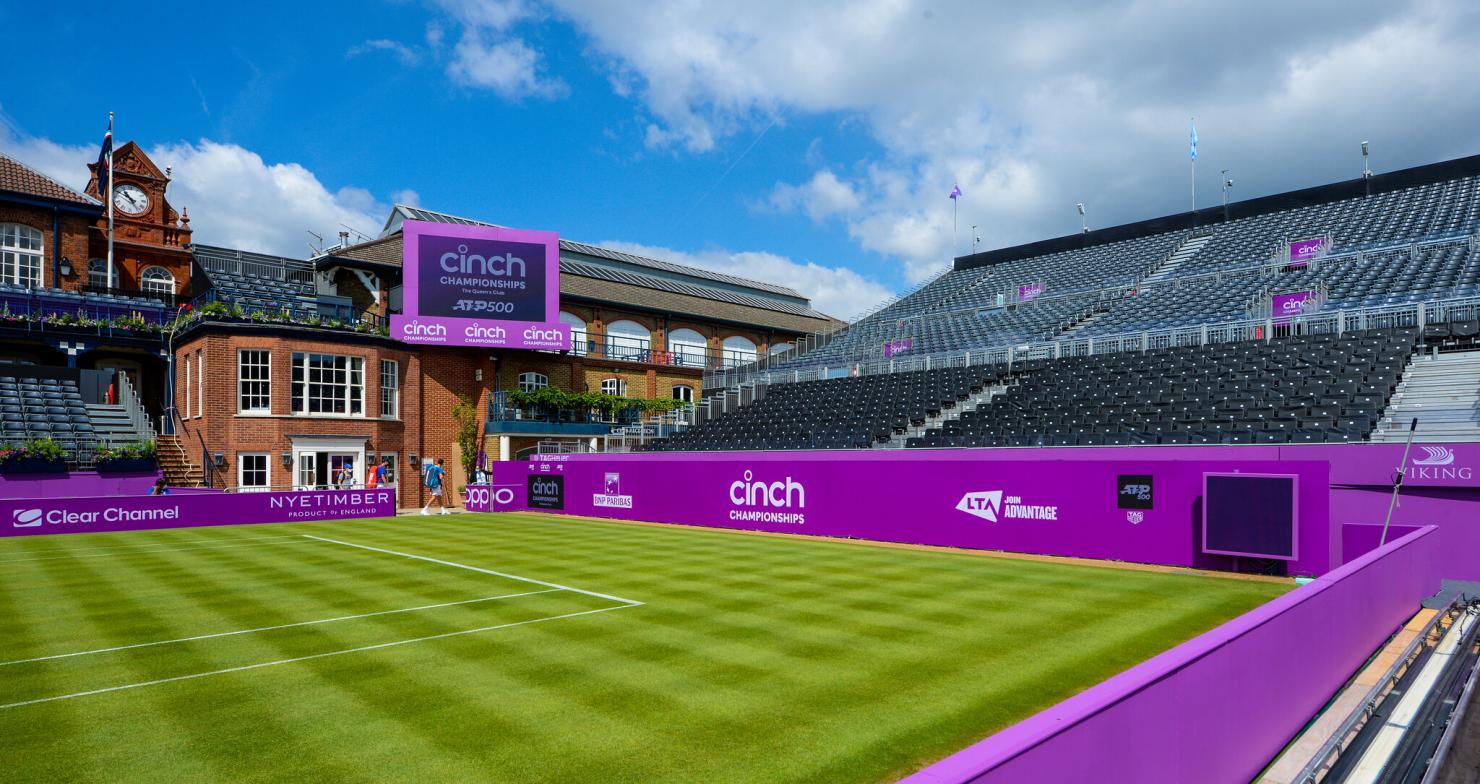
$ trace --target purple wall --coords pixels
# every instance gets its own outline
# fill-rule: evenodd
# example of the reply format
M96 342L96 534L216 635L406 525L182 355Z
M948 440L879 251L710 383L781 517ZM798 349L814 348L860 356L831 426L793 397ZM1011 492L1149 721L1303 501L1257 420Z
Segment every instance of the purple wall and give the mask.
M22 474L0 474L0 499L46 499L68 497L99 496L143 496L163 474L158 471L147 473L123 474L100 474L93 472L76 472L52 475Z
M810 453L792 461L767 460L750 453L712 453L703 457L655 452L636 459L508 463L497 465L489 500L494 510L531 508L589 516L755 530L1211 568L1236 568L1235 558L1200 553L1201 499L1204 472L1295 474L1307 491L1299 497L1299 558L1289 565L1292 574L1316 575L1327 571L1340 555L1328 525L1327 464L1321 461L1133 460L1122 450L1115 459L1032 461L965 461L936 452L894 452L834 454ZM1148 477L1152 487L1150 508L1127 507L1120 494L1122 477ZM545 504L524 495L541 479L559 502ZM481 495L469 508L485 508Z
M905 779L912 784L963 784L967 782L1240 782L1251 781L1378 646L1418 609L1420 600L1440 589L1436 561L1441 544L1434 528L1423 528L1339 568L1313 582L1002 731Z

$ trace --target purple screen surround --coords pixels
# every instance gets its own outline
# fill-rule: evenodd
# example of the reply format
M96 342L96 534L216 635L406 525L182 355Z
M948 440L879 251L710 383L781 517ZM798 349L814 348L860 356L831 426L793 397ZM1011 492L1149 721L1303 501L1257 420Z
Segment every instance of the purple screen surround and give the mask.
M1299 476L1284 474L1248 474L1209 473L1203 476L1204 510L1202 532L1203 552L1209 554L1297 561L1299 552ZM1261 543L1254 540L1263 529L1253 526L1243 526L1241 517L1264 511L1287 523L1279 527L1288 530L1289 547L1277 550L1272 546L1259 551L1254 550L1254 546ZM1233 520L1224 520L1223 515L1231 513L1220 499L1214 499L1211 486L1221 481L1228 483L1223 490L1237 484L1242 492L1249 494L1244 500L1247 504ZM1272 488L1260 486L1260 482L1279 482L1284 486L1276 491L1288 494L1288 498L1273 499L1264 494ZM1214 546L1215 536L1210 534L1212 528L1218 542L1226 542L1230 539L1246 541L1245 550ZM1269 508L1272 501L1277 508Z
M391 336L407 344L560 350L571 349L570 327L559 322L559 241L556 233L496 227L452 225L408 220L403 225L403 313L390 317Z

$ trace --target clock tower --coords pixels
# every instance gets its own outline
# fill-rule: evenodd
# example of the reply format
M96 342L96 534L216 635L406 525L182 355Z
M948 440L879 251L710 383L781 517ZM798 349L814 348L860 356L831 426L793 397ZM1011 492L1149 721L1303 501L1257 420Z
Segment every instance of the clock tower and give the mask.
M129 141L113 152L113 189L107 194L108 182L98 182L96 164L88 164L92 174L86 193L112 205L114 220L114 260L112 281L107 273L107 215L94 225L89 238L89 258L86 265L76 264L71 279L62 282L64 288L101 292L111 289L134 296L190 297L191 239L188 211L177 213L167 200L166 193L170 179L168 172L162 172L134 141Z

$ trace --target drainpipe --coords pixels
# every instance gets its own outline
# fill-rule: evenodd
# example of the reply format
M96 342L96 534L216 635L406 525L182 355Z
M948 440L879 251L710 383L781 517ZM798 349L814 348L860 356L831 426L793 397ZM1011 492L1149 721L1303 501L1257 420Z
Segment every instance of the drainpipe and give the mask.
M61 257L60 246L60 212L59 207L53 206L53 238L52 247L53 288L62 289L60 278L60 261Z

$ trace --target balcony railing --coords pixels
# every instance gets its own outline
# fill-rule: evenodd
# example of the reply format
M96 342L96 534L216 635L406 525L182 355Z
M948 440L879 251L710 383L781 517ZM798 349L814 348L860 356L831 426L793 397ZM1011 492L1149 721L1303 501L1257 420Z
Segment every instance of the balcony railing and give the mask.
M268 307L248 306L234 301L218 289L210 289L195 298L191 304L189 319L192 323L203 321L254 323L318 328L384 336L389 334L388 318L344 304L308 300L294 301L286 300Z
M520 405L510 401L507 392L495 392L489 404L486 433L564 433L574 435L605 435L614 427L621 427L640 423L642 414L639 404L635 401L629 406L611 413L589 408L567 408L544 405Z
M174 292L142 289L125 289L117 287L108 287L104 285L88 283L82 286L80 291L85 294L105 298L110 297L158 301L165 308L173 308L179 299Z
M716 351L706 346L670 344L666 350L654 347L652 340L625 336L591 336L581 330L573 330L571 353L577 356L672 367L691 368L699 370L732 368L755 361L757 352L727 349Z

